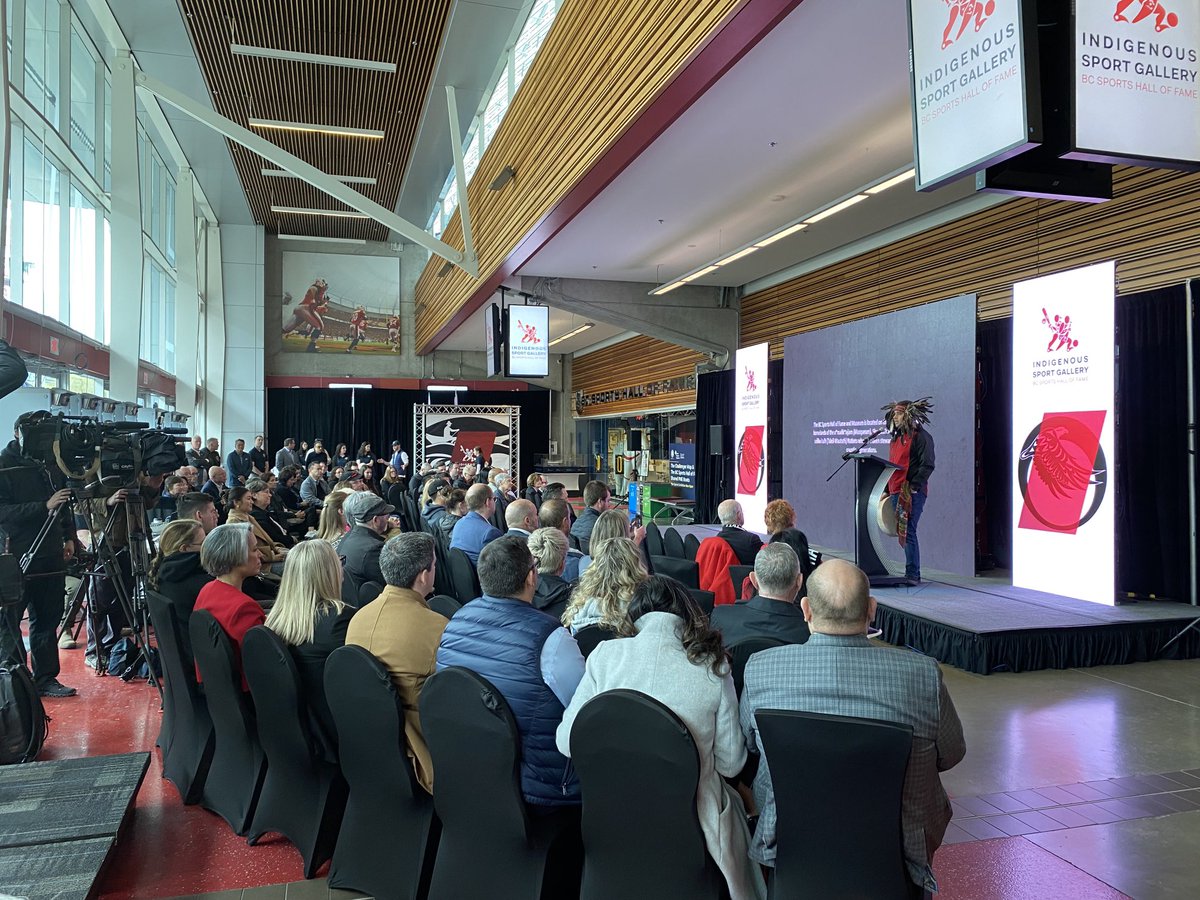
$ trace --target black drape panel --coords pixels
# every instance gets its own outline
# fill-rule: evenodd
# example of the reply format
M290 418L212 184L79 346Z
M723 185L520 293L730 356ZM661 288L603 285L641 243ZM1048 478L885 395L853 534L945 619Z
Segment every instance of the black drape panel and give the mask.
M989 556L998 566L1011 569L1012 549L1012 347L1013 324L1011 318L979 323L977 333L977 357L976 482L975 501L977 564L987 564Z
M769 361L768 370L768 420L766 436L767 454L767 471L768 499L773 500L783 497L782 479L783 475L782 455L783 439L784 378L783 359Z
M424 394L412 391L377 389L355 390L355 411L353 441L347 440L352 452L356 452L359 445L364 442L369 442L376 457L390 458L392 441L400 440L404 449L412 456L413 452L413 407L415 402L424 402Z
M732 370L700 374L697 380L696 521L702 523L716 522L716 506L724 499L732 495L733 486L734 450L733 422L734 374ZM710 428L713 424L723 426L722 446L714 448L710 442Z
M268 446L272 462L276 451L283 446L283 441L290 436L296 440L298 449L301 441L307 441L311 448L315 438L321 438L331 454L339 442L350 443L353 431L352 390L345 389L273 388L268 390Z
M1187 334L1189 323L1185 288L1181 286L1120 297L1115 312L1118 353L1116 372L1116 489L1117 581L1119 590L1183 600L1190 598L1188 469L1192 464L1188 455Z

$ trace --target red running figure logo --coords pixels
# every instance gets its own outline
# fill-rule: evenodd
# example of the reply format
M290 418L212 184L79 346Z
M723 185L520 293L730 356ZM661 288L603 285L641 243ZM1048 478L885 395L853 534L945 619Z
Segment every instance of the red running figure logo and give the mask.
M746 366L744 370L746 381L746 392L750 392L757 391L757 387L754 370Z
M943 50L962 37L968 25L974 20L974 31L979 32L987 20L995 11L995 0L943 0L949 8L949 20L944 30L942 45ZM956 34L951 38L951 33L957 23L961 23Z
M1155 16L1155 32L1161 32L1178 25L1180 19L1176 13L1168 12L1158 0L1118 0L1114 14L1114 21L1136 24L1151 15ZM1140 6L1134 15L1132 21L1126 17L1125 12L1136 3Z
M1064 316L1054 315L1052 321L1045 307L1043 310L1043 323L1051 330L1052 334L1050 341L1045 352L1053 352L1059 350L1072 350L1078 347L1079 341L1071 338L1072 325L1070 316Z
M537 326L533 324L526 325L518 319L518 327L522 330L523 334L521 339L521 343L530 343L537 344L541 343L541 339L537 335Z

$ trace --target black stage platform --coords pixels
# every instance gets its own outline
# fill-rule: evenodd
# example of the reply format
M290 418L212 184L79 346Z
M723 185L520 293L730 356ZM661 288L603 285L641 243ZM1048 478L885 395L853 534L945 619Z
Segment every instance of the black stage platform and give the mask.
M1002 578L963 578L944 576L939 580L927 581L915 587L873 588L878 605L875 624L884 631L882 639L894 645L906 646L964 670L980 674L1120 664L1164 658L1179 659L1200 657L1200 630L1194 628L1164 650L1165 645L1200 614L1200 610L1188 604L1165 601L1144 601L1128 605L1108 606L1014 587Z
M95 885L129 813L151 758L145 752L30 763L0 768L0 895L63 900L93 896Z

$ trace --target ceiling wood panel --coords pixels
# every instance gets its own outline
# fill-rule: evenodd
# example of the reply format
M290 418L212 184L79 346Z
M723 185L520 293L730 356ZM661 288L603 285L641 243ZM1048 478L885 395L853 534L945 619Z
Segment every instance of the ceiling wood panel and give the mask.
M376 185L354 184L349 186L388 209L396 209L403 177L418 129L452 0L178 0L216 112L248 128L250 118L325 124L386 132L383 140L257 128L249 129L329 174L375 177ZM345 210L342 204L300 179L262 176L261 169L277 167L238 144L230 142L231 153L255 220L274 232L385 241L390 230L374 220L272 213L271 206ZM303 62L234 55L230 44L395 63L396 74Z

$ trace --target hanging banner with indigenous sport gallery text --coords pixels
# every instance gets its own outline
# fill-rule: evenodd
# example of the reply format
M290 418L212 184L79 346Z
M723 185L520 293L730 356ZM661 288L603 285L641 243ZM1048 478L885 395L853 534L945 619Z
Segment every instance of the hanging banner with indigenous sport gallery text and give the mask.
M1013 586L1112 605L1115 601L1114 548L1114 303L1115 263L1107 262L1015 284L1013 307Z
M1036 17L1028 0L908 0L911 91L917 190L929 190L1035 146L1041 141L1039 93L1036 89L1037 75Z

